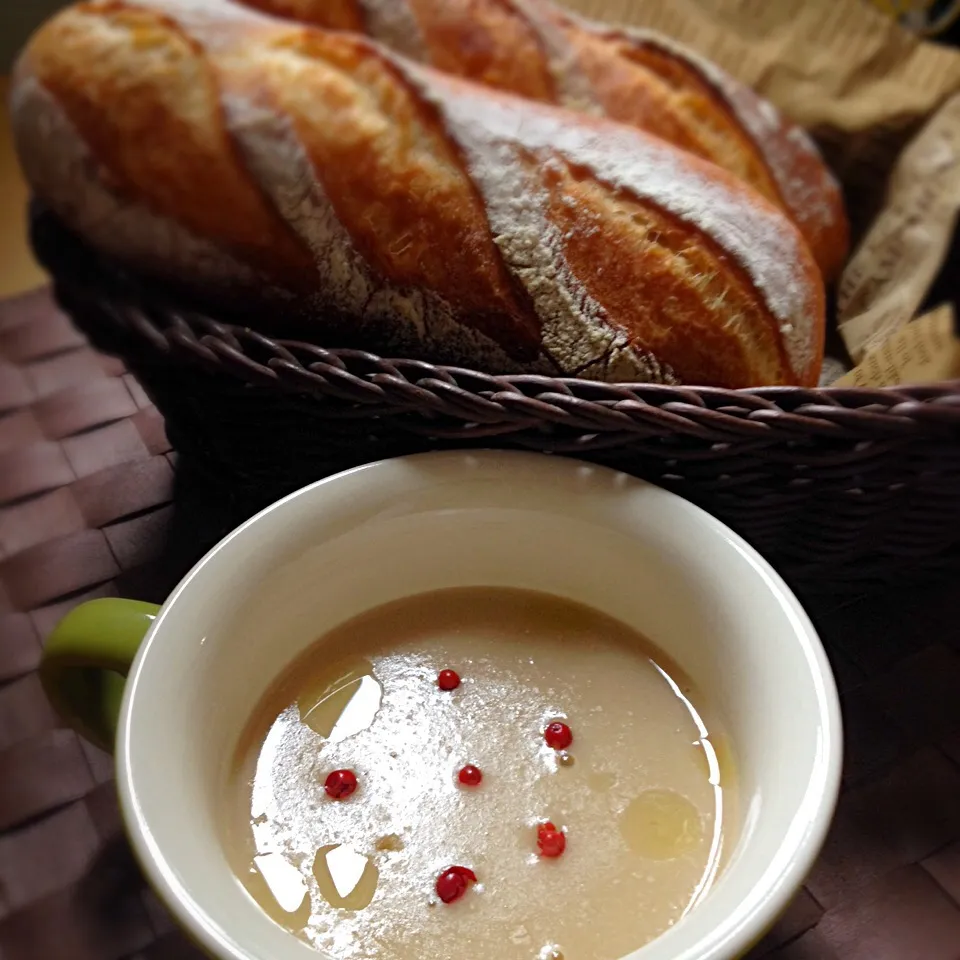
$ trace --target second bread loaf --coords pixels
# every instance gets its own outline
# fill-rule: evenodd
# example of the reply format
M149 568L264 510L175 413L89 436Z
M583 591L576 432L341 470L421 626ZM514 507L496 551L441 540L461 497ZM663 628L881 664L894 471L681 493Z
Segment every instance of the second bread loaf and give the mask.
M766 101L712 63L657 32L603 26L581 18L546 0L241 0L268 12L332 29L359 29L408 57L457 75L523 96L603 116L646 130L727 169L787 212L802 230L828 282L837 276L848 252L848 228L840 190L809 137Z

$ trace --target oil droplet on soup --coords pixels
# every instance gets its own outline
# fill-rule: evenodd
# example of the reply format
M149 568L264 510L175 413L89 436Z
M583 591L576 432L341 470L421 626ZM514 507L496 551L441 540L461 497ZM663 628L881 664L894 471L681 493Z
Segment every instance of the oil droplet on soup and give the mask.
M726 822L736 795L729 748L713 750L714 739L727 744L720 721L677 666L629 627L586 607L541 594L497 588L446 590L397 601L336 628L286 670L260 703L240 739L226 791L226 850L244 887L276 923L337 960L457 960L494 954L501 960L532 960L542 953L574 960L610 960L634 951L672 926L709 886L723 860ZM354 770L362 787L345 802L332 801L324 792L324 778L335 769ZM435 892L437 878L456 865L476 877L457 898L442 903ZM565 834L563 856L543 856L535 843L540 825L550 822ZM543 731L560 717L575 734L567 752L547 745ZM438 687L437 676L454 663L469 678L452 693ZM458 776L467 764L483 771L482 787L465 789Z
M704 842L701 813L694 804L676 792L669 790L650 790L643 793L630 802L620 818L620 828L629 848L643 857L653 860L669 860L689 854Z

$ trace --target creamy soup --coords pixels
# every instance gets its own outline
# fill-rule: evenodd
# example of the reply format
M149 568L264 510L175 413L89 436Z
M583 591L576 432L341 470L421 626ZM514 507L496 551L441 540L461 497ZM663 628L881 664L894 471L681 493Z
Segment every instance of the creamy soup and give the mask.
M709 888L721 863L732 795L731 772L719 719L673 663L634 630L592 609L546 595L498 588L469 588L420 595L382 606L333 630L287 669L257 707L239 742L228 784L226 842L232 865L249 893L275 921L335 959L456 960L553 958L614 960L640 947L675 924Z

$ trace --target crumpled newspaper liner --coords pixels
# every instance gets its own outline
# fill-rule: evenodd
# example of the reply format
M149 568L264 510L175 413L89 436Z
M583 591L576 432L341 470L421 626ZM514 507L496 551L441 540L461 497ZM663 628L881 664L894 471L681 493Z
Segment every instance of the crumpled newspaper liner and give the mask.
M853 228L854 250L837 290L834 324L850 357L828 356L821 382L877 386L960 378L960 342L951 310L944 309L913 324L950 249L960 206L960 51L920 40L860 0L562 0L568 6L591 18L660 30L700 51L769 98L814 136L843 185Z

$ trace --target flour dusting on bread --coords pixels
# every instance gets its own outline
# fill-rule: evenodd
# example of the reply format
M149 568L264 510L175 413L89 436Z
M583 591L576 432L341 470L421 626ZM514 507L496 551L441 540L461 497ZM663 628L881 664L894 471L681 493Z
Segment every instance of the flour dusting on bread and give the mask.
M578 65L576 54L564 32L555 18L543 15L543 5L533 0L512 0L512 5L528 24L533 27L543 48L549 70L558 94L558 102L566 108L600 116L604 112L595 95L593 86Z
M421 33L419 25L406 0L358 0L370 36L379 42L383 43L402 55L418 61L426 56L427 46Z
M801 367L809 361L810 300L808 291L797 275L796 264L806 254L799 234L773 207L752 196L745 210L742 188L731 180L722 180L693 158L682 156L666 144L623 127L595 127L573 123L566 112L544 108L534 114L523 110L519 101L486 94L469 85L420 74L424 92L438 104L456 138L468 147L473 177L477 178L489 207L507 213L525 212L525 207L507 185L518 147L542 162L559 155L573 165L586 168L600 180L640 200L648 201L706 232L746 270L780 324L794 363ZM516 231L508 216L505 221L493 223L497 233ZM541 247L549 243L550 235L544 232ZM549 251L545 255L549 260L557 251Z
M459 322L453 309L440 297L428 291L396 287L377 276L355 248L351 238L338 219L290 121L270 109L235 96L223 97L229 125L248 166L281 214L306 243L314 256L318 273L319 292L310 300L317 313L332 310L349 317L355 333L365 333L372 343L447 355L465 363L480 356L493 369L512 371L519 369L502 348L482 333ZM556 368L544 362L538 370L554 374Z
M771 177L784 207L799 226L827 272L835 272L846 252L848 228L843 210L839 183L824 163L816 144L802 128L783 117L775 106L715 64L689 48L658 32L628 27L610 28L571 14L564 14L580 28L593 34L667 54L699 75L725 105L758 150Z
M822 161L819 150L810 136L800 127L786 120L774 105L706 59L660 35L631 30L626 32L626 36L636 36L639 41L657 45L700 71L723 97L762 152L768 167L787 206L797 218L817 226L821 230L829 230L834 224L836 213L829 200L839 196L839 184ZM798 173L800 163L809 169L806 178ZM809 177L810 167L820 172L818 177Z
M32 188L71 226L101 250L124 261L133 260L161 276L187 278L195 273L223 286L261 287L265 298L283 299L285 295L262 276L206 239L196 236L172 219L157 214L117 193L109 184L101 168L56 101L35 78L20 72L12 95L11 108L14 138Z
M621 368L630 363L629 379L647 382L673 382L672 374L650 354L629 345L623 333L611 324L606 312L569 268L563 256L563 236L545 214L549 199L536 171L537 153L534 149L525 156L526 142L500 135L487 127L487 112L442 91L419 76L425 96L438 95L435 101L443 111L450 131L465 152L470 174L482 193L495 239L509 268L529 292L541 320L544 349L563 371L581 372L618 354Z

